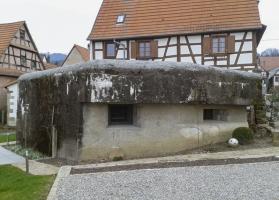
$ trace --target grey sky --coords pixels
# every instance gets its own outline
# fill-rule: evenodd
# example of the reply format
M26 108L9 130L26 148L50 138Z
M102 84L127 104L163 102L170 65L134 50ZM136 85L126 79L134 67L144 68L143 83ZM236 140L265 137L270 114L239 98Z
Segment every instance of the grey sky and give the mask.
M2 0L1 4L0 23L4 23L9 22L25 20L26 21L38 48L42 52L56 52L67 53L74 44L79 44L83 46L88 45L86 39L90 32L102 1L103 0L5 0L7 1ZM267 48L279 48L279 11L278 13L279 4L279 0L261 0L260 7L262 22L268 26L268 28L259 47L259 52Z

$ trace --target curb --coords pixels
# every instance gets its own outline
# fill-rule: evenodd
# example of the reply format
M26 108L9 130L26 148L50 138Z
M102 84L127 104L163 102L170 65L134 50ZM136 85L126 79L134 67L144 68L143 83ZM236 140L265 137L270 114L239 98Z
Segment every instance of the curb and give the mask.
M58 200L57 193L58 183L59 185L60 180L65 178L70 175L71 170L71 166L64 166L60 168L53 185L52 186L52 187L48 195L47 200Z

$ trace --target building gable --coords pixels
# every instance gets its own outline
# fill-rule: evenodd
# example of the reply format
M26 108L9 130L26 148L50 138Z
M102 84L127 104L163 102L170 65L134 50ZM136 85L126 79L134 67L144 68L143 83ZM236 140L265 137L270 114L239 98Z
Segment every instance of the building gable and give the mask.
M62 65L63 66L75 64L89 61L90 59L90 55L89 50L85 48L78 45L74 45L70 52L67 56Z
M9 69L10 70L24 72L44 70L44 66L36 46L34 42L26 24L23 20L22 22L18 22L5 24L0 24L0 67Z

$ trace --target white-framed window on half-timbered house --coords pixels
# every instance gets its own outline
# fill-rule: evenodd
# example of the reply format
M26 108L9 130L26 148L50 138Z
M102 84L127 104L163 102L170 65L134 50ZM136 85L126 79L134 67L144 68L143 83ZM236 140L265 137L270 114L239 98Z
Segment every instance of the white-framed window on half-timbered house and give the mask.
M152 40L138 40L140 41L132 42L131 45L131 58L133 59L142 60L146 60L153 59L158 57L158 41Z
M206 55L215 56L235 53L235 36L229 35L224 35L220 34L222 35L213 35L209 37L204 37L203 42L203 54Z
M226 43L227 39L226 36L216 36L212 37L212 52L213 54L226 53L226 48L227 44Z
M105 42L104 58L107 59L115 59L116 57L116 44L114 42L110 41L111 42Z
M147 59L151 58L151 41L140 41L138 45L139 58L142 59Z

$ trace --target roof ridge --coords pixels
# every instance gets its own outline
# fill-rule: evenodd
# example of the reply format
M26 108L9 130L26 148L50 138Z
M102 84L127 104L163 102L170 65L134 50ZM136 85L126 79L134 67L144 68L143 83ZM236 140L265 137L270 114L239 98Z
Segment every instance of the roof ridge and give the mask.
M4 23L0 23L0 25L7 25L11 24L22 23L22 24L27 22L24 20L21 21L17 21Z

